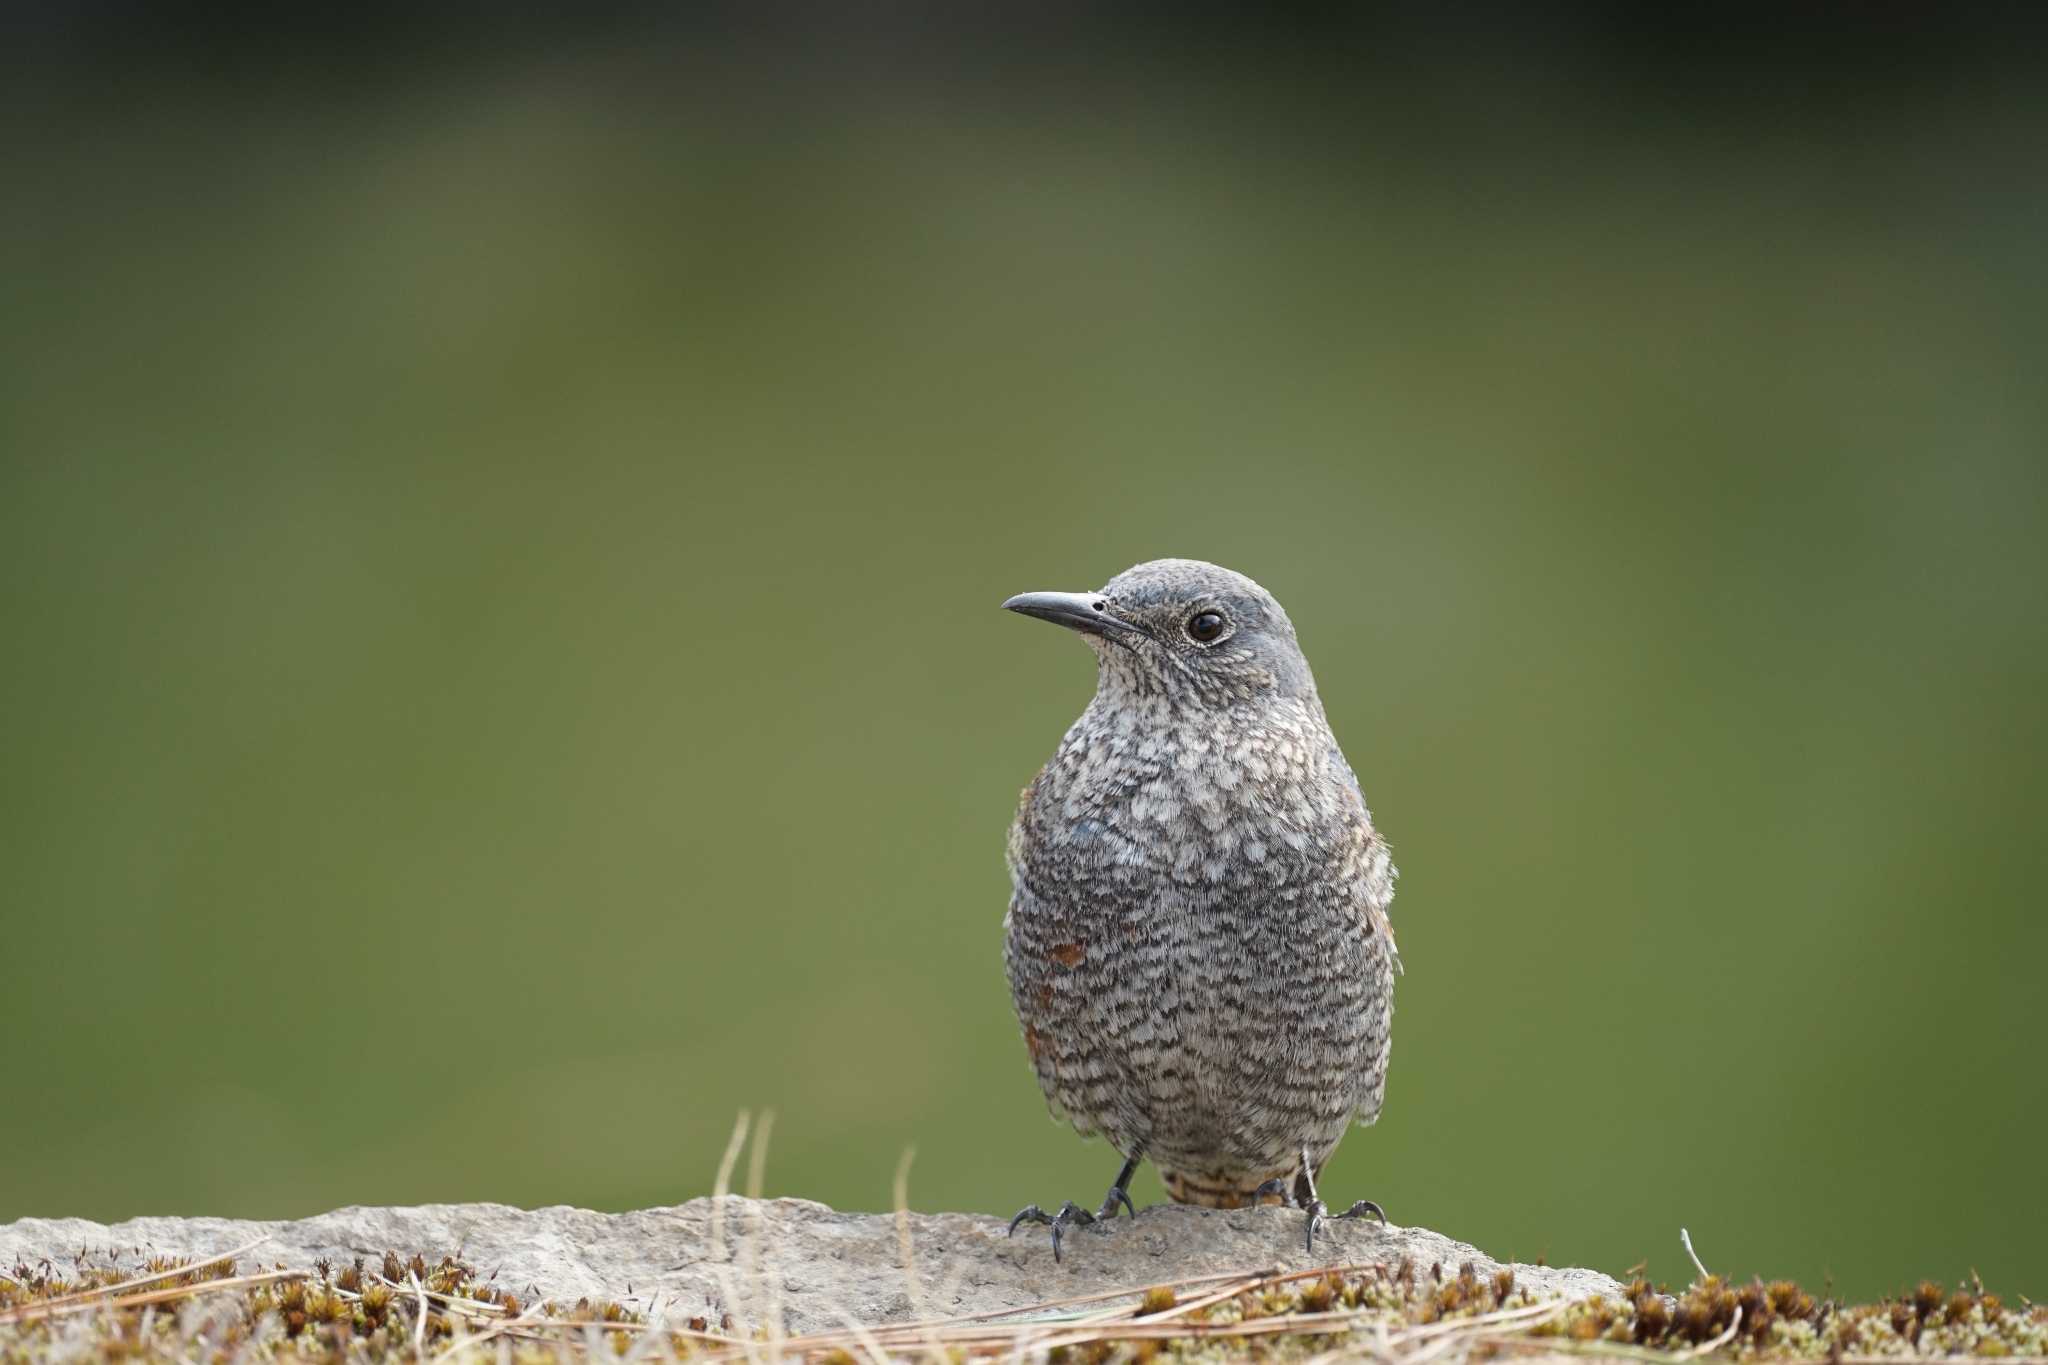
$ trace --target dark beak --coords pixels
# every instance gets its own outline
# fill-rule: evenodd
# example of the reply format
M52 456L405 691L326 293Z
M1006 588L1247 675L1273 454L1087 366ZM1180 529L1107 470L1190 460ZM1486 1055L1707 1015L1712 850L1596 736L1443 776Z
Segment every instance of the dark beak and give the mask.
M1137 632L1139 628L1113 614L1106 599L1099 593L1033 592L1011 597L1002 604L1003 608L1087 633L1108 637Z

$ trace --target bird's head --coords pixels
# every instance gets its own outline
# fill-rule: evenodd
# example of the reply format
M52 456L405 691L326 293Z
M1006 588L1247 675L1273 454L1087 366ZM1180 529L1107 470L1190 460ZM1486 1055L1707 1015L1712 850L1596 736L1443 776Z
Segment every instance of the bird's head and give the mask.
M1029 592L1006 600L1004 608L1065 626L1083 635L1100 659L1102 687L1145 695L1162 695L1180 702L1221 706L1267 698L1314 696L1314 684L1288 616L1271 594L1247 576L1198 560L1165 559L1142 563L1122 572L1096 592Z

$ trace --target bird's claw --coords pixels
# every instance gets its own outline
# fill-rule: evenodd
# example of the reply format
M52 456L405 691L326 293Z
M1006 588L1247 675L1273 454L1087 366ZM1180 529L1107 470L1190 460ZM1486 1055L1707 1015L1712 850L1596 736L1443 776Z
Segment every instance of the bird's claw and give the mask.
M1275 1178L1262 1183L1254 1192L1254 1202L1260 1201L1269 1195L1278 1195L1285 1202L1291 1202L1307 1214L1305 1248L1309 1255L1314 1255L1314 1240L1317 1230L1329 1222L1361 1217L1368 1214L1377 1217L1383 1228L1387 1223L1386 1214L1377 1203L1368 1199L1357 1200L1343 1213L1331 1215L1326 1205L1315 1191L1312 1179L1307 1183L1307 1189L1296 1196L1290 1196L1290 1182L1283 1178Z
M1337 1220L1361 1217L1368 1213L1376 1217L1383 1228L1387 1226L1387 1219L1383 1209L1374 1201L1367 1199L1361 1199L1354 1202L1352 1206L1343 1213L1334 1216Z
M1009 1226L1009 1234L1013 1235L1018 1226L1027 1221L1050 1226L1056 1263L1061 1259L1063 1231L1070 1226L1083 1226L1100 1222L1113 1222L1120 1205L1135 1219L1135 1208L1126 1190L1141 1157L1134 1154L1125 1160L1099 1211L1092 1213L1068 1200L1056 1215L1048 1215L1036 1204L1029 1205L1012 1219Z
M1342 1213L1331 1215L1321 1198L1313 1198L1302 1207L1308 1216L1305 1243L1307 1254L1314 1255L1314 1240L1317 1230L1330 1222L1360 1217L1369 1213L1379 1219L1382 1227L1386 1226L1386 1218L1383 1210L1374 1201L1363 1199L1357 1201Z
M1135 1219L1135 1208L1126 1189L1140 1158L1133 1156L1127 1159L1097 1212L1092 1213L1068 1200L1056 1215L1047 1215L1037 1204L1029 1205L1012 1219L1008 1231L1012 1236L1019 1225L1027 1221L1050 1226L1056 1263L1062 1257L1062 1235L1067 1227L1114 1221L1120 1206Z
M1084 1226L1098 1221L1098 1217L1071 1201L1066 1201L1056 1215L1048 1215L1036 1204L1029 1205L1012 1218L1008 1234L1013 1236L1017 1227L1026 1221L1051 1227L1051 1239L1056 1262L1062 1260L1062 1234L1068 1226Z

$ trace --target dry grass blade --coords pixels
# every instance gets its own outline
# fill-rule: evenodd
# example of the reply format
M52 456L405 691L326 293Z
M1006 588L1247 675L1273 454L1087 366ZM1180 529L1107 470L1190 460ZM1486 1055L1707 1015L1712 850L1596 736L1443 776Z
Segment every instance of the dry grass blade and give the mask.
M1510 1325L1520 1327L1530 1326L1549 1317L1560 1315L1572 1306L1575 1300L1559 1299L1544 1302L1420 1326L1393 1334L1391 1344L1400 1345L1449 1334L1482 1333L1493 1327Z
M1175 1290L1244 1279L1254 1272L1223 1272L1162 1282L1134 1288L1117 1289L1061 1298L1016 1308L994 1310L944 1319L901 1325L903 1330L924 1329L975 1323L988 1323L1029 1313L1039 1313L1135 1295L1140 1301L1153 1290ZM1256 1273L1263 1277L1275 1273L1269 1270Z
M551 1325L544 1322L522 1327L507 1323L496 1334L502 1343L506 1338L543 1343L553 1348L557 1360L561 1359L564 1348L583 1347L585 1343L567 1334L568 1329L588 1325L580 1323L559 1322L552 1324L554 1331L544 1330ZM615 1325L608 1325L606 1330L612 1330Z
M1088 1299L1140 1297L1098 1313L1049 1321L1042 1316L1015 1322L959 1321L870 1329L856 1337L843 1333L820 1334L783 1343L809 1354L858 1346L867 1352L920 1346L976 1354L996 1352L1006 1359L1032 1358L1057 1349L1114 1341L1226 1340L1285 1335L1336 1335L1371 1326L1380 1340L1355 1352L1333 1352L1324 1358L1334 1360L1353 1355L1390 1355L1390 1346L1428 1346L1400 1354L1402 1361L1417 1364L1460 1348L1464 1343L1526 1328L1570 1309L1571 1300L1555 1300L1419 1327L1389 1338L1378 1318L1352 1310L1293 1313L1229 1322L1186 1321L1185 1316L1238 1296L1263 1292L1287 1283L1376 1269L1377 1263L1357 1265L1231 1277L1226 1285L1150 1317L1133 1317L1143 1306L1143 1290L1117 1291Z
M891 1360L886 1349L866 1327L844 1310L839 1310L837 1314L850 1334L854 1336L871 1365L891 1365Z
M1119 1306L1063 1320L1036 1319L1014 1324L994 1324L962 1329L935 1329L924 1336L935 1356L943 1354L941 1346L986 1341L1009 1347L1009 1356L1020 1358L1028 1354L1048 1352L1063 1339L1060 1334L1065 1333L1086 1341L1099 1340L1102 1334L1098 1329L1126 1322L1134 1310L1133 1306Z
M39 1301L34 1307L43 1308L108 1297L134 1288L198 1271L203 1268L236 1259L269 1240L269 1233L240 1246L210 1257L188 1262L180 1266L136 1277L114 1284ZM0 1313L0 1323L16 1320L7 1313ZM18 1281L8 1279L9 1283L19 1285Z
M1359 1322L1359 1328L1370 1327L1375 1339L1352 1348L1332 1351L1313 1358L1309 1365L1327 1365L1367 1357L1385 1361L1399 1360L1402 1365L1421 1365L1456 1350L1466 1350L1483 1340L1490 1346L1497 1344L1529 1345L1535 1342L1498 1342L1505 1334L1518 1333L1569 1310L1577 1300L1558 1299L1469 1317L1442 1321L1390 1334L1384 1319L1375 1318ZM1431 1343L1420 1350L1400 1350L1421 1342Z
M1490 1344L1499 1349L1508 1349L1538 1354L1580 1356L1597 1356L1648 1362L1658 1365L1671 1365L1673 1354L1641 1346L1602 1340L1584 1341L1556 1338L1529 1338L1497 1339ZM1886 1358L1887 1365L1901 1365L1899 1357Z
M1224 1272L1066 1297L1024 1306L946 1318L875 1326L865 1330L880 1344L894 1348L932 1343L935 1333L940 1344L963 1344L977 1341L1014 1342L1025 1329L1051 1329L1071 1332L1084 1323L1117 1321L1138 1311L1149 1293L1159 1290L1178 1290L1229 1282L1227 1291L1185 1305L1188 1311L1224 1300L1247 1289L1330 1273L1359 1271L1378 1268L1376 1263L1280 1274L1270 1269L1254 1273ZM799 1354L853 1348L861 1343L850 1331L831 1331L784 1338L780 1345ZM704 1365L733 1360L747 1353L747 1344L728 1337L679 1332L675 1334L720 1342L732 1349L693 1358ZM1120 1299L1131 1301L1101 1314L1047 1316L1054 1311Z
M1329 1331L1349 1332L1360 1320L1360 1315L1351 1309L1322 1312L1278 1315L1226 1323L1182 1321L1156 1324L1143 1320L1118 1324L1114 1336L1120 1340L1169 1340L1187 1338L1233 1338L1295 1333L1317 1335ZM1100 1339L1103 1333L1076 1333L1048 1341L1047 1347L1080 1345Z
M744 1250L745 1279L759 1298L757 1317L766 1327L768 1353L771 1360L780 1358L780 1342L786 1335L781 1300L782 1276L770 1272L769 1260L770 1240L767 1228L767 1206L762 1200L768 1143L775 1119L775 1110L764 1108L754 1126L752 1144L749 1154L746 1194L752 1205L754 1215Z
M914 1242L909 1221L908 1194L908 1175L917 1150L913 1145L905 1147L899 1159L892 1182L893 1209L898 1243L898 1253L906 1279L908 1292L912 1303L921 1310L925 1306L921 1286L916 1275L914 1261Z
M531 1322L541 1321L545 1304L537 1304L518 1317L490 1324L484 1331L454 1342L435 1357L434 1365L450 1359L462 1351L475 1347L479 1348L485 1343L510 1333Z
M430 1289L421 1289L426 1296L458 1310L486 1317L501 1316L507 1312L503 1305L471 1298L466 1298ZM382 1285L401 1292L410 1292L411 1286L395 1282L374 1273L371 1278ZM361 1296L345 1290L335 1289L334 1293L341 1298L358 1302Z
M1210 1334L1229 1326L1231 1336L1261 1335L1289 1329L1271 1326L1245 1329L1233 1324L1176 1324L1178 1320L1243 1294L1256 1293L1301 1280L1357 1274L1385 1269L1381 1262L1354 1263L1287 1272L1269 1268L1253 1272L1220 1273L1074 1296L1018 1308L956 1317L877 1326L866 1329L866 1336L885 1349L997 1349L1014 1356L1070 1342L1101 1340L1113 1326L1118 1338L1170 1339ZM850 1331L832 1331L785 1338L778 1344L785 1350L805 1355L863 1348L867 1342ZM1206 1292L1157 1314L1137 1319L1147 1297L1158 1290L1182 1291L1202 1285ZM729 1349L696 1357L704 1365L721 1365L751 1353L748 1344L728 1341ZM1053 1312L1111 1300L1126 1301L1096 1313L1073 1314ZM1269 1324L1284 1321L1276 1317L1256 1320Z
M1239 1295L1263 1289L1275 1282L1263 1275L1245 1277L1199 1297L1176 1303L1173 1307L1143 1317L1143 1321L1152 1324L1175 1320L1227 1301ZM1145 1302L1141 1299L1137 1304L1118 1311L1133 1315L1142 1311Z
M1383 1264L1375 1262L1322 1267L1290 1272L1281 1272L1271 1269L1246 1275L1244 1283L1229 1286L1146 1318L1146 1322L1163 1322L1205 1309L1243 1293L1260 1292L1302 1280L1344 1276L1385 1269Z
M737 1285L728 1267L731 1257L725 1229L725 1216L733 1172L751 1124L751 1114L743 1109L738 1114L714 1182L711 1228L712 1236L713 1270L726 1313L737 1318L742 1312ZM740 1343L744 1355L751 1362L759 1361L759 1347L750 1339L742 1338Z
M414 1332L414 1360L424 1361L424 1348L430 1305L426 1292L416 1273L408 1270L408 1284L417 1298L417 1314Z
M25 1324L104 1309L116 1310L174 1301L180 1299L270 1283L310 1279L312 1272L281 1270L246 1276L204 1281L118 1297L93 1296L89 1298L25 1305L0 1316L0 1325Z

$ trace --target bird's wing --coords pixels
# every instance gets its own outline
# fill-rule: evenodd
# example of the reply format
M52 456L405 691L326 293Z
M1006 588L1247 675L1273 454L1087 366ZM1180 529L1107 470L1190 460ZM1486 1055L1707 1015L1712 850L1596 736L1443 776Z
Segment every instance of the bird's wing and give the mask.
M1359 794L1363 804L1363 795L1361 785L1340 747L1332 741L1329 750L1329 758L1338 773L1351 790Z
M1404 970L1390 917L1386 908L1386 900L1390 899L1392 877L1398 875L1391 862L1391 855L1385 840L1373 826L1369 808L1359 781L1340 748L1333 742L1330 747L1329 756L1337 774L1356 797L1369 834L1368 869L1373 868L1377 862L1384 862L1389 883L1387 896L1367 896L1367 907L1371 928L1385 937L1394 971L1403 975Z
M1384 908L1376 906L1370 911L1375 929L1384 935L1387 943L1392 967L1397 976L1405 973L1404 965L1398 948L1390 918Z

